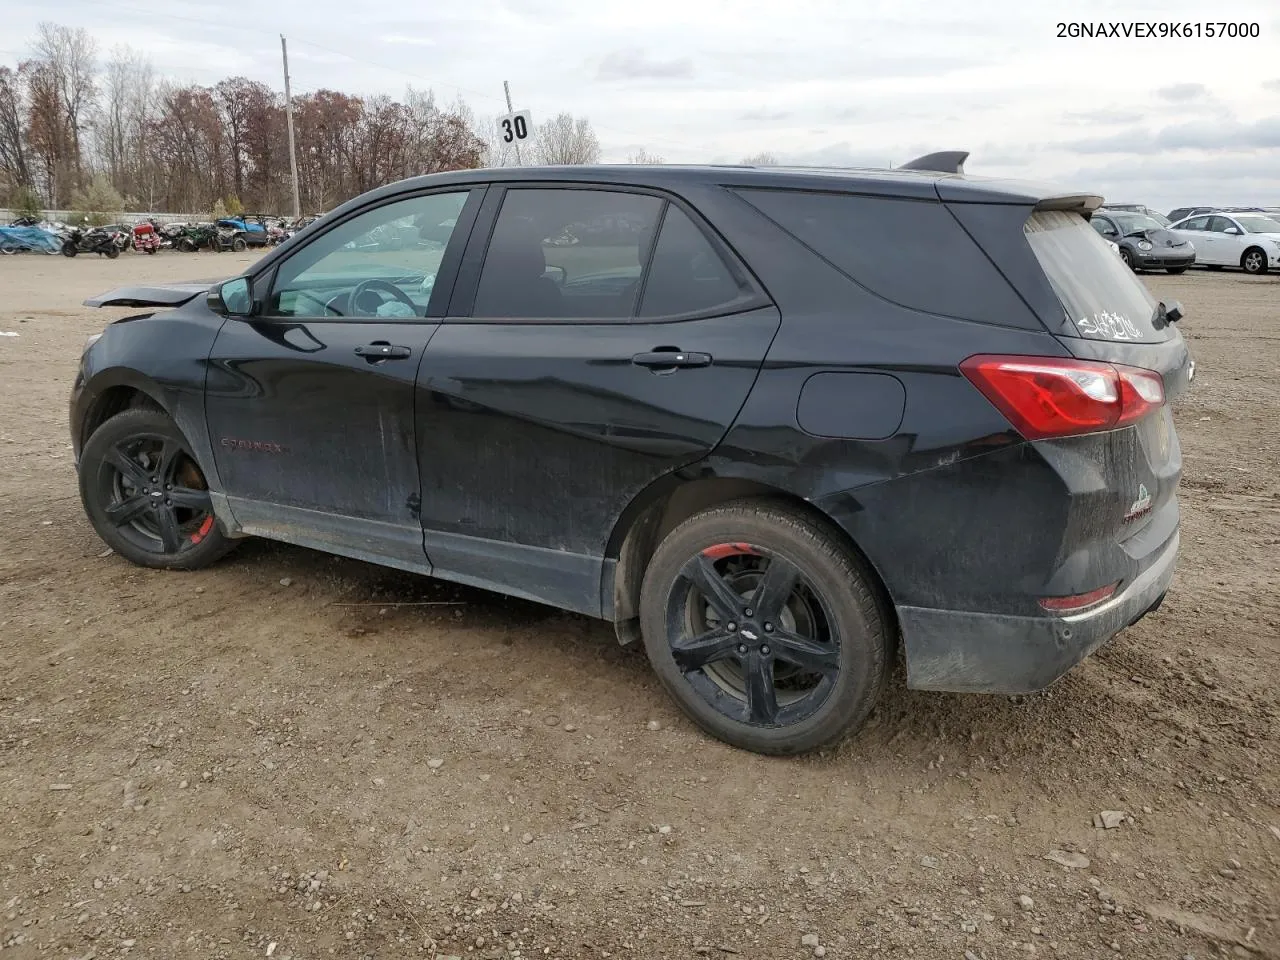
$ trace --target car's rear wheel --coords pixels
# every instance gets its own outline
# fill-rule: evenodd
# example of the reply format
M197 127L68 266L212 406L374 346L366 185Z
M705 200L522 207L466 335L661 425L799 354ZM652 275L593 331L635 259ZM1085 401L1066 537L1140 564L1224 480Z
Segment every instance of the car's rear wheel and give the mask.
M1258 275L1267 272L1267 254L1259 247L1250 247L1243 255L1241 259L1241 267L1247 274Z
M121 556L141 566L171 569L196 569L216 561L235 545L222 532L214 515L209 488L185 438L171 419L159 410L136 408L117 414L99 427L84 445L79 464L80 494L89 519L102 540Z
M798 509L767 501L738 501L707 510L680 524L658 547L647 569L641 595L641 623L647 654L662 683L685 712L704 730L732 745L765 754L795 754L830 744L859 727L870 713L887 680L892 646L889 620L878 598L874 578L861 559L816 521Z
M1183 266L1179 267L1174 267L1166 268L1167 273L1174 275L1184 274L1188 270L1188 266Z

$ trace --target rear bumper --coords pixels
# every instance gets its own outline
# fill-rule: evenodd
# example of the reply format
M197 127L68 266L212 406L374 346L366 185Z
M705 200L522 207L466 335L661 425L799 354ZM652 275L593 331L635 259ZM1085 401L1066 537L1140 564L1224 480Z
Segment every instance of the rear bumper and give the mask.
M1108 640L1155 608L1164 597L1174 573L1180 536L1175 530L1158 555L1122 592L1097 608L1067 617L1031 617L944 610L906 606L897 608L907 659L907 686L914 689L1009 694L1034 692L1046 688Z

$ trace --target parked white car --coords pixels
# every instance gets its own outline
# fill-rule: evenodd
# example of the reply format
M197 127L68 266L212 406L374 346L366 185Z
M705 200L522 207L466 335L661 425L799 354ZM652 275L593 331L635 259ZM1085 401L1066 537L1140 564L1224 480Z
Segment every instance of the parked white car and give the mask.
M1209 266L1210 270L1233 266L1251 274L1261 274L1271 270L1280 270L1280 217L1251 212L1202 214L1189 217L1175 223L1169 228L1175 235L1192 243L1196 252L1196 264Z

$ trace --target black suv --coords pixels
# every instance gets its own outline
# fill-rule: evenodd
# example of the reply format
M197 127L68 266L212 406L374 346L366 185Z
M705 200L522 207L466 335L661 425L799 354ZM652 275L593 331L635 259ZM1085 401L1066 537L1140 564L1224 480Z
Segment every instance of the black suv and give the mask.
M910 688L1007 693L1039 690L1163 600L1178 547L1179 448L1168 404L1192 376L1176 304L1157 303L1087 222L1101 198L962 174L959 155L935 155L894 171L611 166L463 171L397 182L345 203L227 282L121 289L87 303L175 308L116 321L86 347L75 382L70 419L84 505L97 533L121 555L144 566L189 569L215 562L242 536L268 537L542 602L612 621L621 642L642 641L660 679L690 717L713 735L756 752L793 753L827 744L863 723L883 689L901 639Z

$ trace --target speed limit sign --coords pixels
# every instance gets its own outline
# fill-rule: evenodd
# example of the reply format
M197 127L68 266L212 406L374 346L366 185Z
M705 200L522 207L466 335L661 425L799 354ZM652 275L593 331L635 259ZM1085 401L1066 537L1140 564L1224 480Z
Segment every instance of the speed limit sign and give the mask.
M508 114L499 118L499 125L502 141L506 143L516 143L529 139L532 124L529 111L524 110Z

